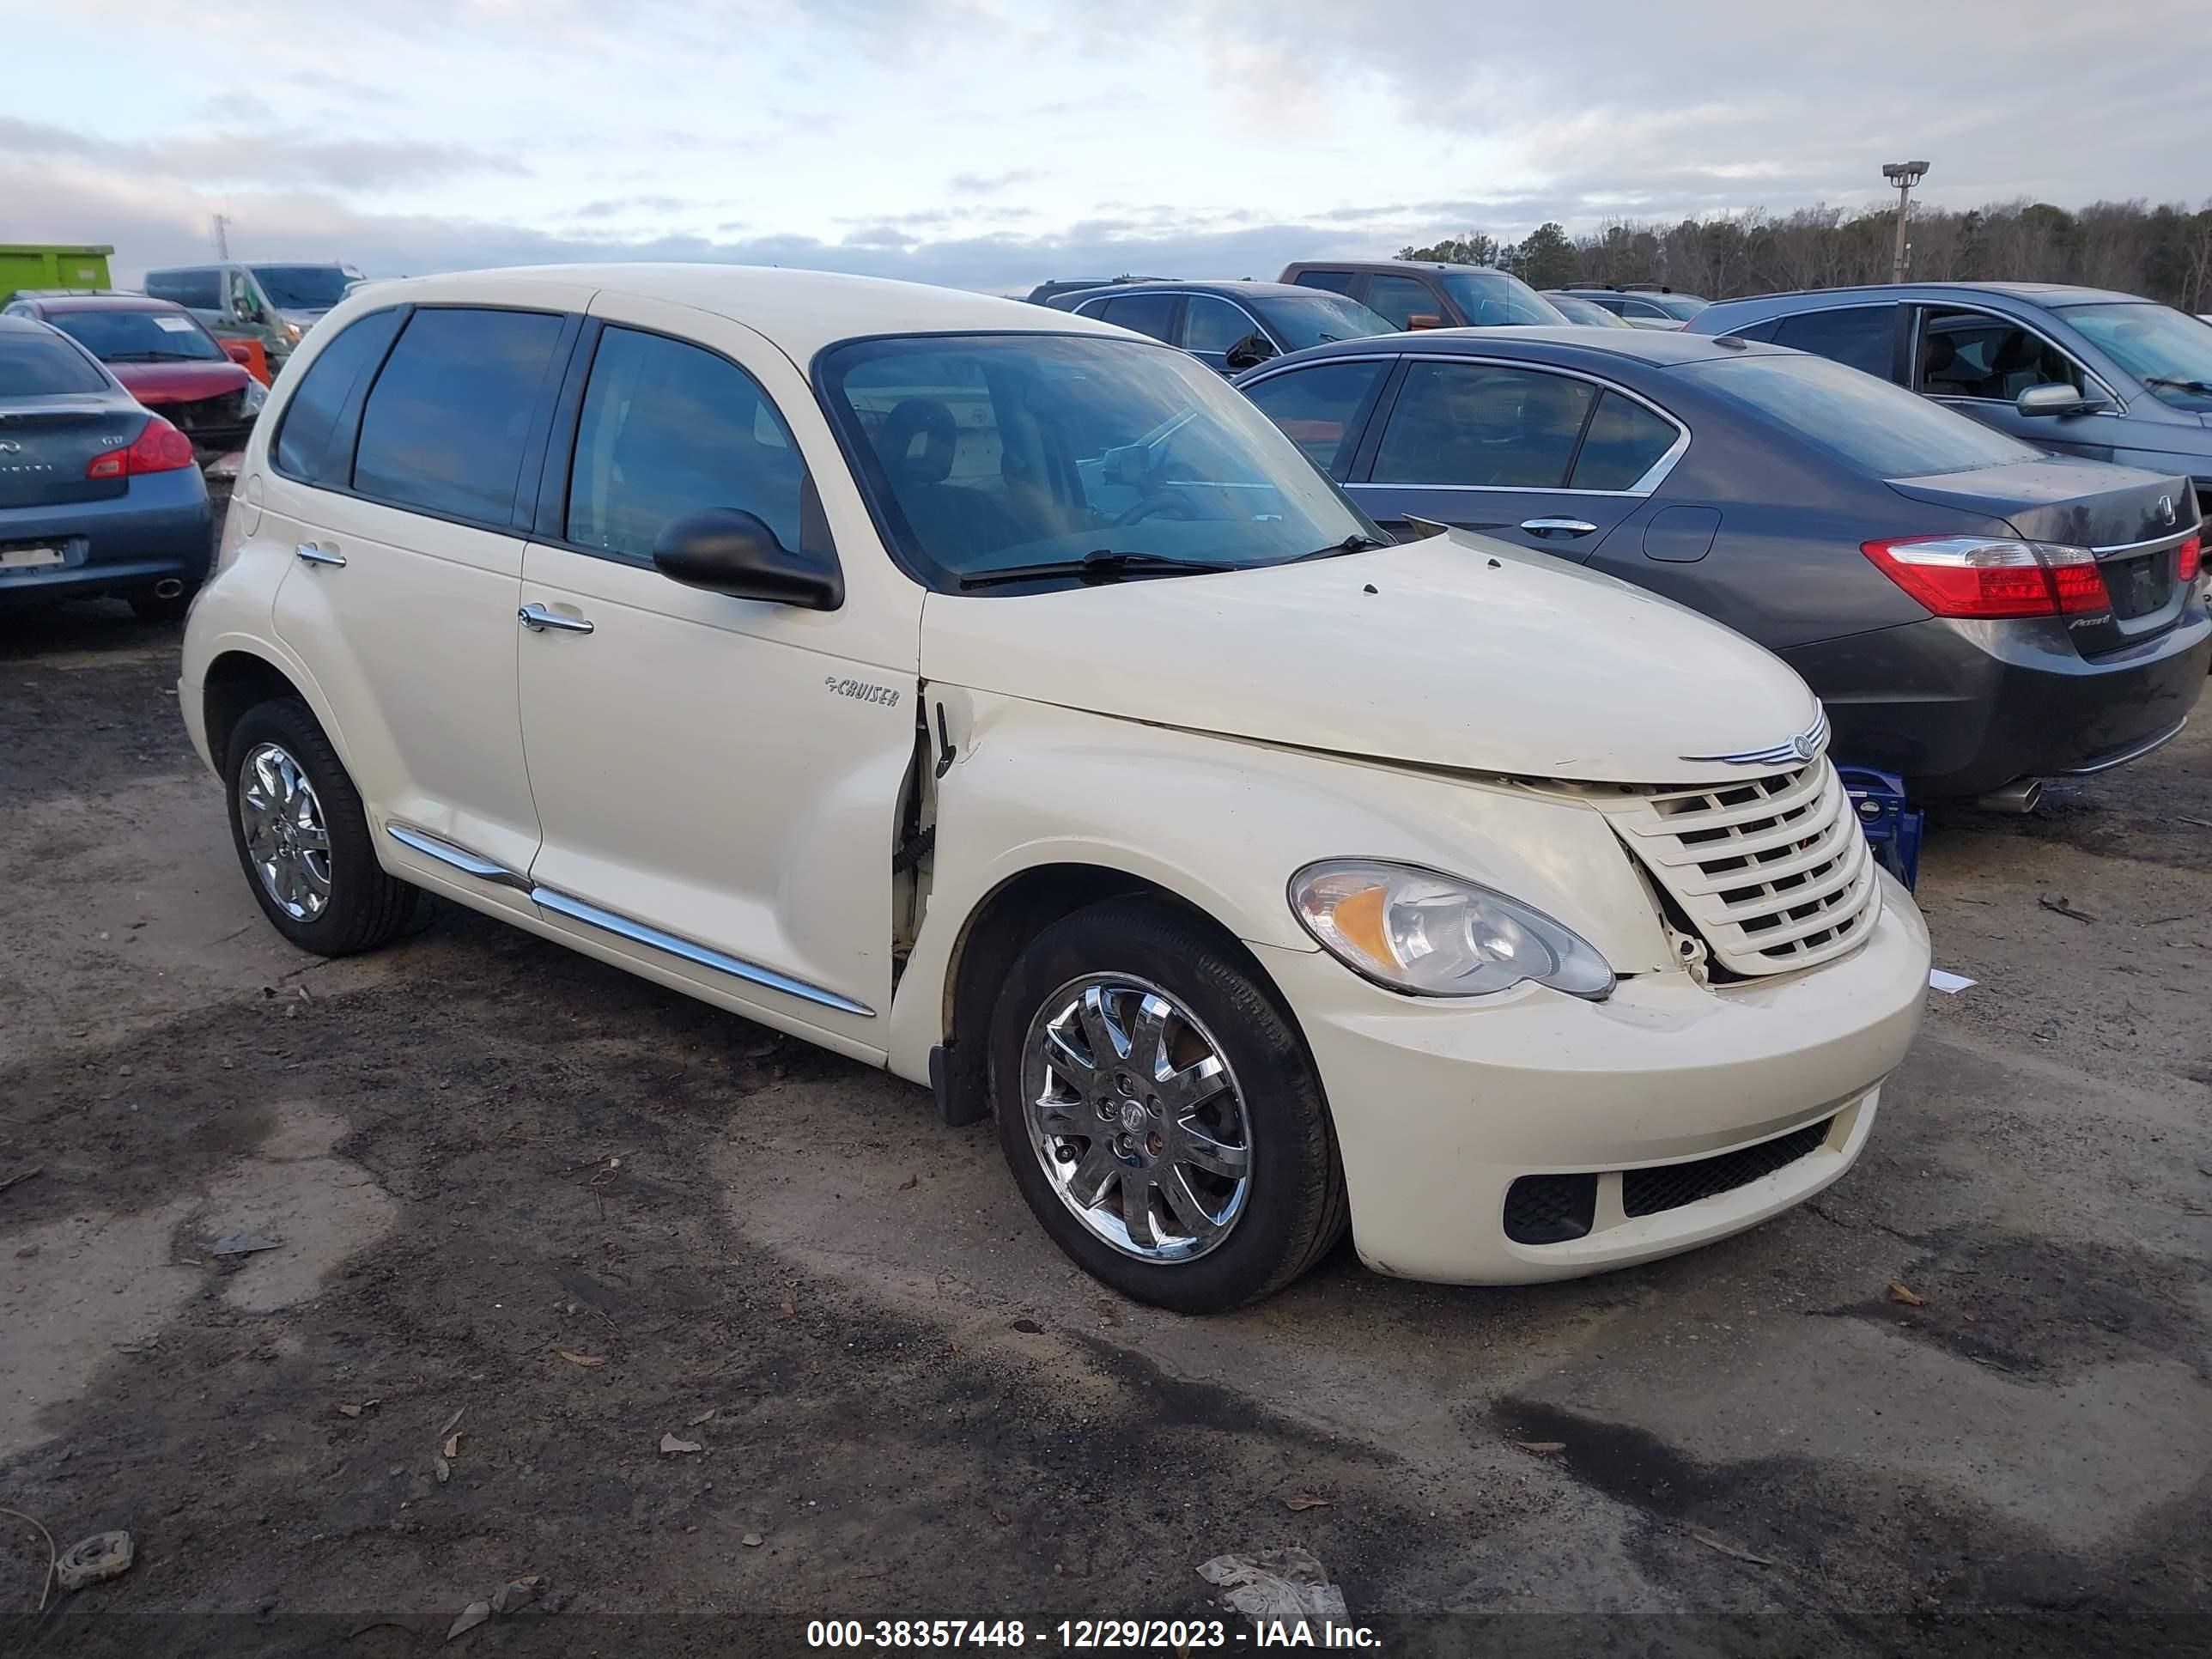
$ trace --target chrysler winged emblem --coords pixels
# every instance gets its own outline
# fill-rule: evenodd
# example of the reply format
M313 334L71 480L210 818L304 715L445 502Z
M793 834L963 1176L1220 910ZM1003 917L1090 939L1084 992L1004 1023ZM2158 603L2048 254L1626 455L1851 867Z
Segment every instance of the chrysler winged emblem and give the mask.
M1750 766L1773 766L1809 763L1823 750L1829 735L1828 720L1823 709L1811 726L1784 742L1765 749L1728 754L1681 756L1686 761Z

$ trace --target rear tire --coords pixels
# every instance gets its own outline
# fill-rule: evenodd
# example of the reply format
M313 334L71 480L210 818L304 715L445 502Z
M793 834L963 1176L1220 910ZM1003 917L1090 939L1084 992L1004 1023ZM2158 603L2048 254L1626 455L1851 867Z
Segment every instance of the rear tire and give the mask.
M1185 1313L1224 1312L1267 1297L1306 1273L1340 1239L1349 1218L1342 1172L1321 1082L1290 1016L1237 941L1202 919L1163 899L1125 896L1087 907L1044 928L1018 958L1003 986L990 1028L990 1088L1003 1153L1033 1214L1063 1251L1093 1276L1131 1297Z
M257 704L237 721L225 762L228 806L234 842L251 891L270 922L289 942L312 953L336 957L377 948L410 928L427 902L420 890L386 873L376 860L365 806L309 706L294 696Z

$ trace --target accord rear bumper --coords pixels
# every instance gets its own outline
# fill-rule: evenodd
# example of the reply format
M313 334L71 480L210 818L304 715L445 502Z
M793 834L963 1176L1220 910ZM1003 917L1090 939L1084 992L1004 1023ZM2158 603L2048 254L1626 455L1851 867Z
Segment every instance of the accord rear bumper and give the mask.
M1904 775L1909 793L1926 800L1977 797L2021 778L2096 772L2149 753L2178 730L2203 690L2212 656L2212 618L2193 600L2174 628L2154 639L2091 659L2081 656L2057 617L1978 623L1936 619L1802 647L1782 653L1820 693L1834 729L1831 752L1838 763L1874 766Z
M0 508L0 550L42 546L59 550L62 562L0 568L0 610L107 593L129 594L173 579L191 586L204 578L211 556L211 517L207 490L198 466L133 477L128 494L112 499L58 506Z

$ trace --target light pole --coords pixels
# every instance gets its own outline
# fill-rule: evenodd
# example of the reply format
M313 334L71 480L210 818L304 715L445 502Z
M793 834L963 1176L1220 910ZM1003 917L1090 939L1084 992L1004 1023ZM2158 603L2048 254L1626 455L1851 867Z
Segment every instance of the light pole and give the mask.
M1885 179L1894 185L1899 195L1892 281L1901 283L1905 281L1910 198L1912 188L1924 177L1929 164L1923 160L1883 165L1881 171Z

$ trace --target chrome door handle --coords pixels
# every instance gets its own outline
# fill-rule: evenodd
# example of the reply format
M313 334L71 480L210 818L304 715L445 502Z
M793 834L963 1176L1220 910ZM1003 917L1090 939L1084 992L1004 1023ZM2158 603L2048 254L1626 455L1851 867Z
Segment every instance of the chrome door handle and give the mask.
M594 625L587 619L566 616L549 610L541 605L532 603L520 607L516 615L523 626L532 631L542 631L548 629L584 635L594 632Z
M322 549L311 544L301 544L295 546L295 556L302 562L313 565L337 568L343 568L348 562L341 552Z
M1534 518L1522 522L1519 527L1524 532L1539 536L1555 535L1568 537L1578 537L1595 532L1596 526L1589 521L1561 518Z

